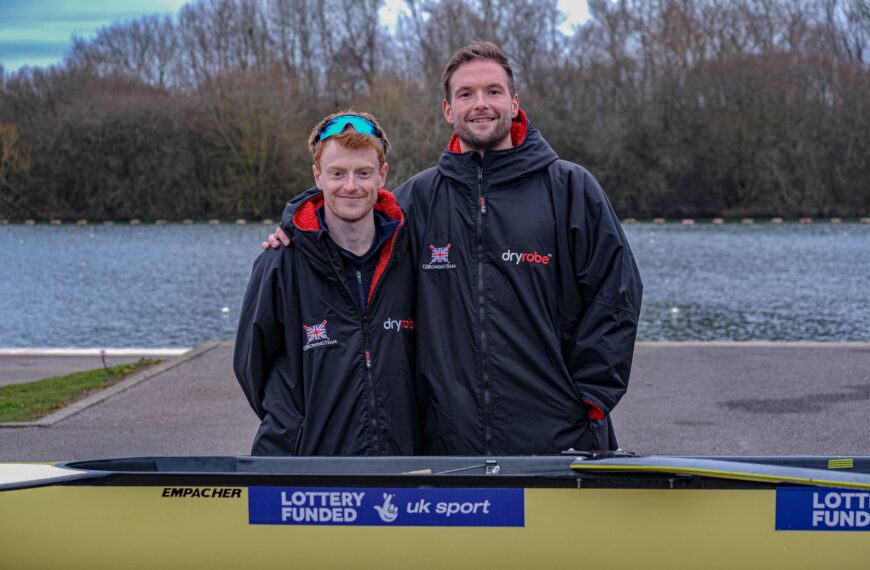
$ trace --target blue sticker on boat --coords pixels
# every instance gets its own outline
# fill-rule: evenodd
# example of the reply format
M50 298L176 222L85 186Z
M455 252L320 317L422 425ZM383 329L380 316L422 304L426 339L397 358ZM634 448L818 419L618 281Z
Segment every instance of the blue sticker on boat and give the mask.
M780 487L776 493L776 530L845 531L870 531L870 492L836 488L826 488L822 487L810 488Z
M524 527L524 490L497 488L444 488L440 489L394 488L323 488L301 487L250 487L248 491L249 523L253 525L326 525L357 526L442 526L465 527Z

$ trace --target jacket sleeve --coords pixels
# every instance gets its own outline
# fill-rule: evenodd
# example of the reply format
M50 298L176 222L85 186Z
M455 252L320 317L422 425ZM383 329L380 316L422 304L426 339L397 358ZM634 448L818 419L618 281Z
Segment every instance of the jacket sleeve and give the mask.
M568 298L573 310L567 311L576 316L562 332L568 336L564 340L566 365L588 411L590 419L600 419L602 414L609 414L626 392L630 372L642 298L642 284L639 272L618 218L598 182L585 169L572 165L572 169L562 170L563 183L567 185L568 215L567 229L568 247L571 257L571 278L577 286Z
M288 348L288 333L293 336L288 326L292 326L296 316L288 312L288 289L286 285L285 262L293 254L284 248L264 252L255 262L242 306L236 339L233 365L236 376L251 406L262 421L254 443L252 455L285 455L294 454L304 414L303 388L297 358Z

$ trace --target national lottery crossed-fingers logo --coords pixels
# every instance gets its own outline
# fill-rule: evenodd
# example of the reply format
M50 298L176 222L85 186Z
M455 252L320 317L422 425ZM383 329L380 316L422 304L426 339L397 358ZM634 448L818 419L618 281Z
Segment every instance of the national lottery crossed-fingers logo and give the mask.
M384 501L383 505L374 505L374 508L383 522L390 523L394 522L398 516L398 509L396 505L390 504L395 495L386 493L383 493Z
M329 338L326 328L328 321L324 319L321 323L314 324L310 326L306 325L302 325L307 338L307 341L302 350L306 351L314 348L318 348L330 346L337 344L337 341Z
M457 265L449 263L449 252L452 246L451 242L444 245L429 244L429 248L431 252L431 258L429 264L423 264L422 269L427 270L455 269Z

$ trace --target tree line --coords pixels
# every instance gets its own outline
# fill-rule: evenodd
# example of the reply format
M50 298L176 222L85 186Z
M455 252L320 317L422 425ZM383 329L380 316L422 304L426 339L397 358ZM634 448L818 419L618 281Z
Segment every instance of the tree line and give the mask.
M392 142L390 188L436 162L452 131L440 115L440 72L453 50L479 37L500 43L514 63L521 105L561 157L584 165L601 181L621 216L869 215L870 204L870 0L589 0L590 20L565 34L556 0L406 0L406 11L392 30L377 19L382 0L198 0L185 5L176 16L148 16L102 28L92 39L74 38L62 65L0 73L0 218L105 218L274 217L287 199L312 185L307 132L325 114L348 107L372 111L386 127Z

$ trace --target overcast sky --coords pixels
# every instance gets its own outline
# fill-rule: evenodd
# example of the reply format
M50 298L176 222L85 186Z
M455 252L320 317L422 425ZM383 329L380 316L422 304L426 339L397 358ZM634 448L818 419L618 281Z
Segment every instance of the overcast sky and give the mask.
M118 22L130 21L144 15L159 13L175 14L187 2L183 0L0 0L0 64L8 71L14 71L23 66L47 66L61 62L74 34L88 39L101 27ZM559 7L569 15L568 26L586 20L586 0L559 0ZM395 21L398 6L404 5L402 0L387 0L381 15L387 25Z

